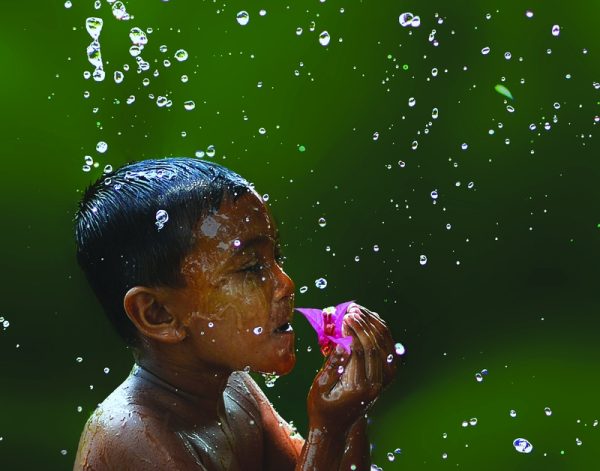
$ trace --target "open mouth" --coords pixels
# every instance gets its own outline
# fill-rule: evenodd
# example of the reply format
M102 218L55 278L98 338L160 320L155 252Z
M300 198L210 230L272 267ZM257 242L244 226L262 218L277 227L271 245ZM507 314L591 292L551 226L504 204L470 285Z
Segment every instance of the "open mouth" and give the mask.
M285 323L275 329L274 332L280 334L293 332L293 329L290 323L288 322Z

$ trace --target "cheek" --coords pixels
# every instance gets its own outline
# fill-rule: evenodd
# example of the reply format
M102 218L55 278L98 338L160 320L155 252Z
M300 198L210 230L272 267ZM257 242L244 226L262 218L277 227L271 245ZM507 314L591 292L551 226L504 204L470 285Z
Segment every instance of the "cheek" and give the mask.
M269 294L270 290L268 281L261 281L260 276L246 274L242 276L237 276L222 285L211 294L207 307L207 312L216 320L231 322L237 330L244 331L258 322L264 322L265 318L269 316L270 310Z

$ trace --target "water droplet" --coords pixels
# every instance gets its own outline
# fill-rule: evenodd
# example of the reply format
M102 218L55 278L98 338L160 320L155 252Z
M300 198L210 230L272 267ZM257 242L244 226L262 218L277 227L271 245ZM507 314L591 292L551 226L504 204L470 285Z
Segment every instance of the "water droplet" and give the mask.
M468 427L469 423L468 425L468 421L464 420L463 422L462 420L461 426L464 427Z
M419 260L420 265L423 266L427 264L427 257L424 255L420 255Z
M517 416L517 412L513 409L511 409L509 413L510 417L514 418L515 417Z
M187 60L188 58L188 53L184 49L180 49L176 51L174 57L175 57L177 61L182 62Z
M529 453L532 451L533 447L531 443L527 440L523 438L518 438L513 441L513 445L518 452L523 453Z
M196 106L194 101L190 100L184 102L184 108L189 111L193 110L195 107Z
M576 444L579 446L583 445L582 444L582 440L578 438L576 438Z
M544 410L546 416L551 416L552 414L552 410L548 407L547 406Z
M212 322L208 322L208 326L209 328L213 328L214 327L214 323Z
M374 132L373 135L373 140L376 141L378 140L379 136L379 132Z
M303 30L301 27L299 27L296 29L296 33L299 37L302 34Z
M387 363L391 363L393 360L393 355L391 354L389 354L386 359Z
M259 134L263 135L266 134L266 129L263 127L262 127L258 129L259 133Z
M312 347L310 346L308 346L306 351L309 352L313 351L312 350Z
M265 202L269 200L269 194L265 193L264 195L262 195L263 202L264 200Z
M265 386L269 388L272 388L275 384L276 380L280 377L279 376L272 373L263 373L262 375L265 381Z
M468 145L467 143L463 143L461 146L462 151L463 150L467 150L468 149Z
M481 53L484 55L488 55L490 51L490 47L484 47L483 49L482 47Z
M329 34L327 31L323 31L319 36L319 42L322 46L326 46L330 43L330 39L331 39Z
M123 20L125 21L130 19L130 16L126 10L126 8L122 1L118 1L113 4L112 11L114 17L118 20Z
M432 113L432 117L433 119L437 119L439 115L439 113L438 108L433 108Z
M215 146L214 145L210 145L207 147L206 154L207 156L212 158L213 157L215 156L216 152Z
M448 456L447 453L443 452L445 453L442 453L442 457L443 459L447 459Z
M70 0L66 0L68 1L65 1L64 6L66 9L70 9L72 6L72 2Z
M122 82L124 78L124 74L120 71L115 71L114 74L114 79L115 83L119 84L122 83Z
M236 18L237 21L240 25L244 26L248 24L249 20L249 15L247 11L241 11L237 13Z
M76 359L75 359L77 363L82 363L83 359L82 357L76 357Z
M408 106L410 107L414 107L416 103L416 101L414 97L410 97L408 101Z
M302 286L301 288L300 286L299 292L302 294L306 293L308 289L308 287L306 286Z
M387 455L387 460L391 462L395 460L395 457L393 453L392 452L388 452Z
M167 211L163 210L157 210L155 218L156 220L155 224L159 232L162 229L169 218Z
M327 283L326 279L322 278L317 278L319 279L315 280L315 286L320 289L324 289L327 285Z
M375 252L379 252L380 249L378 245L374 245L373 247L373 251Z
M475 376L477 382L481 382L483 381L483 377L482 377L481 373L476 373Z
M411 145L412 150L416 150L418 146L418 141L416 140L414 140Z
M560 32L560 26L558 25L553 25L551 31L552 35L556 37L559 36Z
M412 26L411 25L411 23L414 17L413 13L408 12L404 12L406 13L402 13L399 17L399 22L402 27Z
M100 18L94 17L90 17L86 19L86 29L90 35L94 40L98 39L102 29L103 24L103 20Z
M259 326L253 329L253 331L255 335L259 335L263 332L263 328Z
M535 15L534 14L531 10L527 10L525 13L525 14L527 18L531 18Z
M130 30L130 34L129 35L131 40L134 45L143 45L147 44L148 41L146 35L144 31L137 27L135 27Z
M66 449L62 449L60 452L63 456L67 454L67 450Z
M340 365L341 366L338 366L337 370L338 374L342 374L344 371L344 366Z
M104 167L103 172L104 174L108 174L112 172L113 170L113 169L112 165L108 164Z
M469 182L467 186L470 190L471 189L474 187L474 182Z
M434 191L431 191L430 195L432 199L436 200L438 198L438 194L437 190L432 190Z
M326 225L326 219L322 217L318 219L318 225L321 227L325 227Z
M504 57L506 60L510 60L512 56L512 55L508 50L506 53L505 51Z
M96 148L97 152L101 153L105 153L108 147L108 145L107 143L103 141L99 141L96 146Z
M476 418L472 418L469 420L469 424L472 426L476 426L478 422L478 419Z
M106 367L103 369L103 371L106 375L107 374L110 372L110 368Z

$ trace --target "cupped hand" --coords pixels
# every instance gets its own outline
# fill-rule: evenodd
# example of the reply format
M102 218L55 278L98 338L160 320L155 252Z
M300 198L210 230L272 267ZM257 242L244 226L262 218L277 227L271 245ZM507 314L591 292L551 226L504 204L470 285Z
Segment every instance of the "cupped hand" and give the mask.
M377 315L359 305L354 305L344 319L344 334L353 336L353 340L350 355L344 349L338 346L327 358L324 365L313 381L308 398L308 413L311 426L324 427L331 431L345 432L359 419L363 416L376 400L385 386L390 382L396 372L395 359L388 363L388 356L393 350L393 343L386 325Z

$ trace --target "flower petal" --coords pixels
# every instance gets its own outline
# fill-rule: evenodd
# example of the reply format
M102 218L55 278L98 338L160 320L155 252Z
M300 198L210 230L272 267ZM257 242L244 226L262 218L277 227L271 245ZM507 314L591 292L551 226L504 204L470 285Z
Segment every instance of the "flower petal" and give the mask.
M348 337L334 338L330 338L332 342L342 346L346 351L347 353L351 353L351 351L350 347L352 343L353 338L350 336L346 336Z
M324 331L322 310L318 309L308 308L294 308L298 311L304 315L311 325L316 332L320 340L324 335Z
M342 303L336 306L335 311L334 317L335 315L335 330L336 336L340 337L343 336L342 327L343 323L343 319L347 311L349 305L355 302L354 300Z

